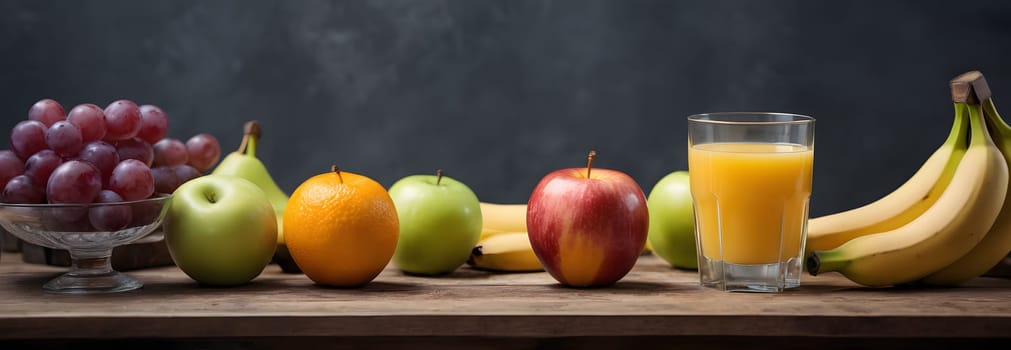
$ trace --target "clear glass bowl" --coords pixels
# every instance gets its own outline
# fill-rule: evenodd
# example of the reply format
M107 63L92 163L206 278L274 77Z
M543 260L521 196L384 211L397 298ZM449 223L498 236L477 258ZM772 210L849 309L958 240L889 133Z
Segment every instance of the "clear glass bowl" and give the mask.
M135 201L112 203L72 204L14 204L0 203L0 226L18 238L33 244L54 249L63 249L69 252L72 263L69 271L43 284L43 289L50 292L69 294L113 293L137 289L143 286L142 282L112 269L110 258L114 247L130 243L149 234L161 225L170 203L171 194L159 194L151 198ZM118 230L101 230L94 227L92 220L109 211L116 211L124 223L117 225L126 227ZM123 212L129 212L129 223L125 223Z

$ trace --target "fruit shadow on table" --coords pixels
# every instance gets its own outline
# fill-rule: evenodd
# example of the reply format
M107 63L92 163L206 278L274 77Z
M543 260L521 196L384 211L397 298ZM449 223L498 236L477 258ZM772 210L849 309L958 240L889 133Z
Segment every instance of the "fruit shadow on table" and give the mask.
M697 288L695 286L691 286L672 283L663 283L649 282L630 280L621 280L612 285L595 287L577 287L567 286L560 283L555 283L547 285L550 289L562 292L571 292L576 291L590 293L610 294L643 295L681 291Z
M38 272L32 273L24 273L12 274L5 276L4 283L10 286L14 286L20 294L43 293L42 285L66 272L66 271L61 270L54 272L48 272L42 273Z
M993 289L1007 289L1006 285L1000 284L1000 280L995 278L976 278L978 279L954 286L937 286L913 284L906 284L884 287L873 287L857 286L832 289L833 291L846 292L893 293L897 295L906 295L910 293L929 293L946 294L956 292L961 296L971 296L978 293L984 294Z
M403 292L414 291L422 289L418 284L398 282L374 281L364 286L343 288L319 285L307 279L303 280L279 279L268 277L264 278L258 278L245 284L236 286L214 286L202 284L191 281L175 281L153 282L146 283L142 292L152 296L162 295L169 296L181 293L220 294L234 295L236 293L249 293L266 292L287 293L293 290L335 292L345 292L353 294L368 293Z
M461 267L449 273L436 275L418 274L401 271L397 271L396 273L404 277L421 279L422 283L426 279L454 279L475 280L486 279L494 277L497 273L468 267ZM510 272L514 274L533 273L541 273L539 272Z

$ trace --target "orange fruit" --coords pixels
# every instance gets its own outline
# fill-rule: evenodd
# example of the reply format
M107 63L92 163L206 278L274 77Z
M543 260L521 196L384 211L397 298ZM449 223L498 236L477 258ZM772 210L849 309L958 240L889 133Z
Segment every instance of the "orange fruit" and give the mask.
M398 218L394 204L386 189L379 183L363 175L340 171L334 167L332 171L311 177L298 186L291 196L284 217L284 228L286 244L292 258L305 275L317 284L340 287L354 287L369 283L384 269L391 259L397 244L399 229Z

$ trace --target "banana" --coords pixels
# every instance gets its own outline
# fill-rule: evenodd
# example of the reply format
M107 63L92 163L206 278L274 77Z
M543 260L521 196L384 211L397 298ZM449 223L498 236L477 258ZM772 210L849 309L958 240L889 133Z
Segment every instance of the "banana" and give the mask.
M833 249L854 238L870 234L892 230L907 224L922 214L937 201L940 195L949 184L959 163L966 151L967 125L962 114L956 113L956 117L946 141L940 146L933 153L909 179L889 194L873 202L860 207L837 213L810 219L808 223L807 250L812 251Z
M868 286L886 286L914 282L955 262L975 247L994 223L1005 200L1008 184L1008 166L987 132L980 105L955 101L956 116L968 110L970 117L970 145L956 169L951 181L934 204L921 215L907 224L893 230L855 238L834 249L814 252L807 257L807 268L811 276L836 270L854 282Z
M527 204L503 204L497 203L481 202L480 205L483 220L481 238L482 240L495 235L504 233L521 232L526 232L526 218Z
M1006 197L996 221L983 238L971 251L950 265L924 278L920 282L927 285L955 285L984 274L1004 259L1011 251L1011 196ZM1003 153L1006 164L1011 168L1011 127L1001 118L996 109L988 88L981 89L977 88L976 91L979 100L983 100L983 107L991 136L995 139L998 149ZM980 74L980 84L986 84Z
M534 252L526 232L509 232L495 235L480 241L473 250L470 259L466 262L475 268L493 271L506 272L526 272L543 271L543 267Z

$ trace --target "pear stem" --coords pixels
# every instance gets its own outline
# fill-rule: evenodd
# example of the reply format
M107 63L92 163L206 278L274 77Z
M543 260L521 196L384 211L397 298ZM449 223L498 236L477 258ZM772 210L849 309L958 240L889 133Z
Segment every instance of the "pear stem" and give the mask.
M244 139L247 134L249 136L249 140L245 152L247 155L255 157L256 155L256 144L258 140L262 134L262 129L257 121L253 120L248 122L244 126Z
M437 186L440 185L441 181L441 180L443 177L443 171L442 169L438 169L437 172L437 180L436 184Z
M249 140L250 136L248 134L244 134L242 138L239 146L237 150L236 149L236 153L243 154L245 153Z
M244 124L243 137L238 148L237 153L249 155L255 157L257 139L261 136L262 130L257 121L253 120L254 121L249 121Z
M340 181L343 185L344 181L342 177L340 169L335 165L332 165L331 167L331 171L336 173Z
M586 168L587 168L586 178L590 178L591 173L593 161L597 153L593 150L591 150L588 155L588 159Z
M255 135L250 137L247 146L245 154L252 157L256 157L256 147L257 145L258 139Z

